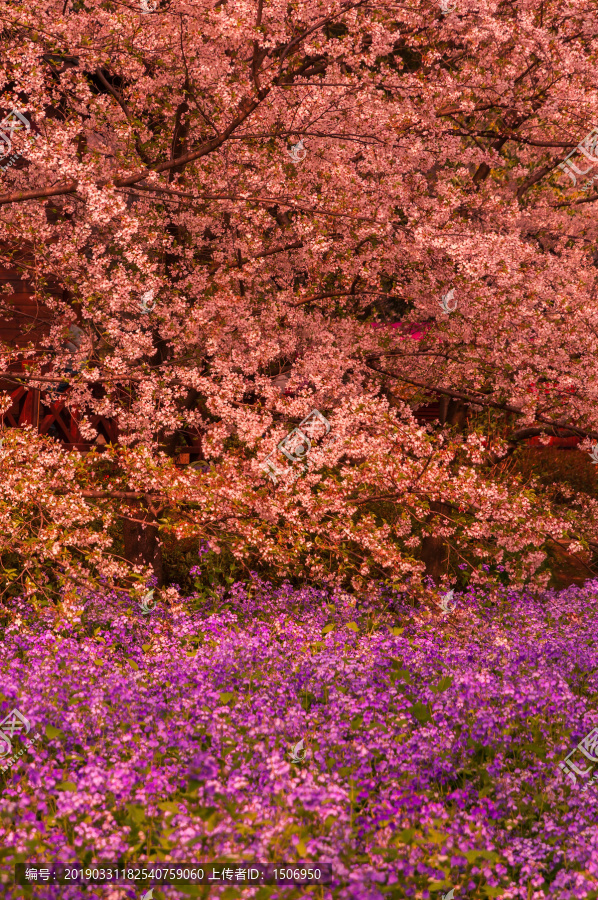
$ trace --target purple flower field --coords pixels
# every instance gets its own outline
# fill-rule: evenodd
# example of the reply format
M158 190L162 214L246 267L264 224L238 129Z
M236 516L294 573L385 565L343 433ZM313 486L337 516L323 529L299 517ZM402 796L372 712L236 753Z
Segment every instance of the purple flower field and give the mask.
M251 862L333 864L333 884L306 887L164 886L154 888L153 897L360 898L440 898L454 887L454 898L597 898L598 894L598 796L564 775L558 765L598 723L598 582L535 598L504 591L497 601L472 592L458 598L456 611L443 617L432 593L428 607L412 608L404 598L358 600L348 595L286 586L276 591L256 578L249 586L237 584L210 609L196 597L170 599L145 617L116 595L92 597L66 621L47 611L45 622L22 603L4 637L0 687L0 719L17 708L40 736L0 778L0 874L3 898L141 897L145 889L134 886L63 887L37 884L34 890L13 885L14 862L110 863L227 861L237 866ZM293 762L292 750L302 740L304 752ZM24 748L23 736L15 735L13 752Z

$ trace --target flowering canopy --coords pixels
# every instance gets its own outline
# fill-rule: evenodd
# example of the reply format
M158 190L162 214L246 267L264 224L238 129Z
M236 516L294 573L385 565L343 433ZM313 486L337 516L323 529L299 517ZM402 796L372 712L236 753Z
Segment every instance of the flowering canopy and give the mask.
M26 591L42 590L61 565L65 576L121 578L128 567L112 553L104 531L114 515L152 516L180 536L197 535L249 562L259 558L279 571L361 585L372 577L418 585L423 566L417 555L427 533L442 538L473 581L487 577L481 564L503 565L515 584L537 573L548 536L581 550L596 524L596 503L573 496L566 515L515 481L508 484L498 463L522 432L512 433L512 424L550 430L557 423L594 440L598 436L598 389L591 365L598 349L593 214L595 187L585 193L556 166L582 141L597 116L595 10L587 2L510 4L460 2L451 12L423 2L410 8L369 2L163 0L152 13L145 4L73 0L0 0L3 26L0 102L8 118L15 109L32 125L8 130L11 164L0 175L1 262L14 264L25 245L35 254L28 275L37 297L58 314L43 354L31 347L25 382L40 388L68 378L71 402L84 411L118 417L121 445L74 462L29 434L7 436L0 448L2 548L8 550L27 522L35 524L38 540L18 543L17 575ZM259 464L314 407L331 421L333 430L309 451L309 472L290 486L267 482ZM469 403L473 413L466 441L449 429L430 431L415 422L409 408L432 388ZM212 471L176 470L171 459L185 429L201 436L204 457L217 463ZM405 341L397 331L370 326L398 320L428 324L420 341ZM68 302L47 293L51 277L70 293ZM76 321L82 332L69 347L65 323ZM1 372L16 360L14 348L0 352ZM283 371L291 374L284 395L273 381ZM380 516L380 504L391 504L392 516ZM65 521L65 490L73 523Z

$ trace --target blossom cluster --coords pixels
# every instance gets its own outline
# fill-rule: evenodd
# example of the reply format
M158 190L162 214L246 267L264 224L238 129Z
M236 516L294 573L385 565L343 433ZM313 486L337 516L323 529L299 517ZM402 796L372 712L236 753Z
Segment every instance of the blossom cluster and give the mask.
M455 897L581 900L598 886L596 823L598 796L565 778L557 766L573 745L598 724L596 644L598 582L538 597L506 588L492 598L478 587L458 596L450 621L439 616L436 596L414 606L408 595L379 590L371 599L286 583L276 588L254 576L248 584L236 583L209 603L198 595L175 598L148 621L132 612L127 598L115 593L85 595L80 619L68 624L49 607L40 612L25 598L16 602L20 626L5 630L1 667L0 715L16 706L45 736L0 779L0 839L4 897L20 897L8 874L14 861L99 863L219 861L233 866L250 861L333 865L333 883L317 888L324 899L428 898L455 889ZM38 898L76 898L79 888L37 885ZM102 887L107 900L138 895L134 887ZM270 887L268 896L296 898L298 889ZM171 887L164 894L174 898L189 896L189 889ZM292 761L292 750L302 740L301 761ZM246 887L243 896L260 898L259 888ZM227 896L224 884L209 896Z

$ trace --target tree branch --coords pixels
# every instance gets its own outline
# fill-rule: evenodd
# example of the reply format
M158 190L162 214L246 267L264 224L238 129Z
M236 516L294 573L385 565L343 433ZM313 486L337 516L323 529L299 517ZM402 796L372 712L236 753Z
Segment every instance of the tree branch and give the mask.
M431 385L383 370L371 364L371 360L380 356L372 356L365 359L366 366L374 371L385 376L408 383L427 390L464 401L474 405L493 408L501 411L514 413L520 416L526 415L525 411L505 403L500 403L488 399L483 396L478 396L463 392ZM584 430L572 425L553 421L535 413L534 415L535 420L555 428L565 428L582 437L590 437L598 441L598 432Z
M129 110L125 101L121 94L113 88L113 87L104 76L100 66L97 66L95 73L97 77L114 98L123 111L130 126L131 118ZM143 151L138 134L134 130L136 150L139 156L144 163L149 166L153 165L151 158Z
M318 209L311 207L298 206L295 202L291 202L277 197L266 197L237 194L206 194L196 195L191 193L178 191L157 186L137 184L136 189L150 192L163 193L182 198L189 199L200 202L207 200L226 201L240 201L256 203L275 203L300 212L305 212L315 215L320 215L338 218L347 218L356 221L378 224L376 219L350 215L351 214L333 212L326 209ZM372 240L374 236L370 236L362 241Z
M297 307L309 302L323 299L344 297L345 296L354 296L357 294L363 295L384 297L388 299L401 300L405 298L394 297L388 294L383 292L356 290L353 288L357 279L354 279L352 288L348 291L320 294L305 298L297 302L289 305Z
M209 267L210 275L223 266L227 268L241 268L247 262L271 256L283 252L294 249L301 249L304 245L303 241L295 241L286 245L279 246L245 258L240 257L238 260L227 263L220 263L214 264Z
M228 138L247 118L260 104L269 91L262 91L256 100L245 99L239 104L239 111L226 130L221 134L204 143L196 150L185 154L173 160L168 161L128 176L112 179L104 179L96 183L98 190L112 183L116 187L123 187L135 184L147 178L150 174L165 172L201 158L219 148ZM0 205L25 201L74 192L79 185L78 181L72 180L61 186L39 190L23 191L0 195Z

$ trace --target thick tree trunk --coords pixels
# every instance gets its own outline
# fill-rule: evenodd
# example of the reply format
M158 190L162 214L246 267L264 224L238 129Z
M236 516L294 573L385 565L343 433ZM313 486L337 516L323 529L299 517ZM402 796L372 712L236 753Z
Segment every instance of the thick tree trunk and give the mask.
M445 396L441 396L439 400L439 420L443 425L446 424L449 406L450 401L451 403L451 398Z
M433 578L437 583L446 571L448 559L448 546L445 541L441 538L433 536L427 536L422 539L421 556L426 568L426 574ZM427 520L435 518L434 513L447 513L451 510L447 505L440 502L431 502L430 507L432 511Z
M159 538L159 534L154 515L150 512L142 509L140 505L135 505L127 513L131 518L123 518L124 553L127 560L134 564L151 566L159 587L163 586L163 565L162 550ZM132 518L140 521L131 521Z
M469 413L467 404L460 400L442 396L439 401L440 407L440 413L439 417L441 424L447 424L457 426L462 429L466 425Z
M447 423L451 425L456 426L461 430L465 428L467 424L469 416L469 405L459 400L451 400L449 406L447 414Z
M429 536L422 539L421 557L426 569L426 575L431 576L437 583L445 570L448 557L447 546L445 542L440 538Z

